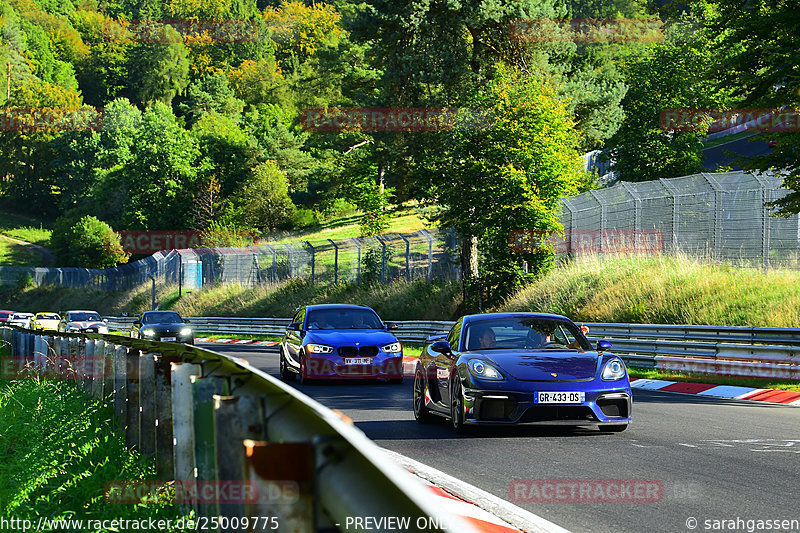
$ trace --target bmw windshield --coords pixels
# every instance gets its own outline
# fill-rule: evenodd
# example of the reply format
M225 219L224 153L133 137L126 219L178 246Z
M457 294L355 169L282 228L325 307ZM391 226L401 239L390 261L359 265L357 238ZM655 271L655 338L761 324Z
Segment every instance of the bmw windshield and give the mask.
M314 330L353 329L370 330L377 330L384 329L384 325L375 313L367 309L338 308L340 309L318 309L310 312L307 321L307 329Z

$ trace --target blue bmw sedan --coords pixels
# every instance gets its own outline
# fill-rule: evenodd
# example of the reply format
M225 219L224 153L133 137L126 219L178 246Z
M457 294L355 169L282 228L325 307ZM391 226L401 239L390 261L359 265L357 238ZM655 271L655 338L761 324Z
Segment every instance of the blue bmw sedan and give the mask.
M392 383L401 383L403 379L402 345L389 330L397 328L395 324L383 322L374 310L366 306L342 304L318 304L299 308L280 342L280 376L285 381L293 381L297 374L302 384L318 380L345 379L385 379Z
M578 326L564 316L535 313L494 313L465 316L459 319L448 334L430 338L416 364L413 397L414 414L418 423L426 423L436 415L448 419L456 432L460 432L468 425L515 424L577 425L595 425L606 431L624 431L631 420L632 394L625 364L620 358L608 352L611 343L599 341L594 349Z

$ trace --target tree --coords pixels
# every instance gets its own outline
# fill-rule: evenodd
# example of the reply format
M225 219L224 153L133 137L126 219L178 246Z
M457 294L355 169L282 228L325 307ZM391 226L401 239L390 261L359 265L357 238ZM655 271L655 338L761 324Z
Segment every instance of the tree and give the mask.
M60 217L55 224L51 239L51 247L58 257L62 267L104 268L113 267L128 260L129 256L122 248L120 237L109 225L91 216L84 216L79 218L69 217Z
M152 42L146 41L137 43L131 50L128 69L129 75L129 87L133 88L136 97L140 103L147 105L157 102L162 102L169 105L177 94L185 89L189 81L189 67L188 50L184 44L182 35L168 24L153 24Z
M634 63L627 71L626 79L629 89L622 103L626 115L619 129L609 142L611 158L614 162L613 169L620 173L620 178L626 181L643 181L681 176L703 171L701 140L707 131L671 132L661 128L660 117L662 112L672 109L692 109L725 108L731 101L729 88L720 86L710 74L710 69L716 59L710 38L703 28L696 29L693 21L685 20L676 23L669 29L665 41L654 47L651 53Z
M267 161L256 166L250 176L237 194L234 202L241 214L240 223L246 227L252 227L264 232L270 232L284 225L290 220L295 208L289 197L287 180L274 161Z
M545 251L518 257L508 247L509 234L516 229L525 228L549 232L559 232L560 198L588 188L589 181L579 168L577 147L579 139L565 104L556 98L554 88L535 78L505 67L498 67L493 78L483 89L472 91L468 107L489 110L493 121L488 128L459 127L447 132L436 133L425 159L419 163L430 177L428 202L438 204L442 210L434 217L441 226L454 228L464 243L462 254L463 271L476 267L467 262L477 262L477 257L469 250L478 245L483 261L480 270L490 301L497 302L518 286L525 277L520 262L526 258L533 273L547 269L551 255Z
M171 110L164 104L159 102L146 110L132 147L131 158L122 169L125 188L130 198L123 211L123 222L126 227L140 229L185 229L190 225L193 199L198 189L198 177L210 168L208 161L201 158L200 150L194 137L179 124Z
M205 113L214 112L229 118L234 122L238 122L245 103L236 97L224 74L219 73L205 76L204 78L196 80L190 84L187 90L187 98L185 103L180 104L179 108L188 116L189 124L193 124Z

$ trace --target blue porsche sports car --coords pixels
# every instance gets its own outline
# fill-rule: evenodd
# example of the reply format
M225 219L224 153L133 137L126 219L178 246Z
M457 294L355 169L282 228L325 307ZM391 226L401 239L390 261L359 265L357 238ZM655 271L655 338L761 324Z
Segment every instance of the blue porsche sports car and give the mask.
M495 313L465 316L459 319L448 334L429 338L416 365L413 397L415 418L420 423L427 423L435 414L447 418L456 432L461 432L466 425L488 425L495 424L596 425L607 431L624 431L631 420L632 395L626 367L620 358L608 352L611 343L599 340L595 351L578 326L564 316L535 313Z
M295 374L299 376L301 384L322 379L385 379L392 383L401 383L403 379L402 345L389 330L398 328L395 324L385 322L368 306L339 304L319 304L299 308L285 333L280 345L280 376L285 381L294 380Z

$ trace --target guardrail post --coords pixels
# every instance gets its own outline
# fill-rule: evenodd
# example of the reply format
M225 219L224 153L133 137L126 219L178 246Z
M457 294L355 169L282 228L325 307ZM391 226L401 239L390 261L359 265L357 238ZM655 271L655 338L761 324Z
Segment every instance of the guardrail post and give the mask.
M219 479L216 473L215 453L216 443L216 430L214 416L214 395L219 395L225 392L225 383L222 378L210 377L191 376L192 388L194 435L194 464L199 490L203 482L213 482ZM197 512L198 516L212 517L218 515L218 502L215 498L211 503L202 499L197 505ZM218 493L215 486L214 494ZM197 491L202 494L202 489Z
M126 402L127 400L125 423L126 424L125 433L126 447L130 450L134 449L139 450L139 409L140 401L138 375L139 367L139 349L128 349L126 354L125 363L127 367L126 372Z
M178 362L173 358L169 358L162 355L155 359L155 406L157 423L155 444L156 466L159 479L173 479L174 475L173 424L171 374L171 362Z
M271 443L248 439L244 441L247 480L257 485L256 501L247 505L247 516L274 517L281 531L289 531L297 533L315 533L315 509L313 497L315 464L314 449L310 443ZM261 524L260 530L269 530L270 524Z
M83 390L88 394L91 394L94 371L94 359L95 343L94 339L86 339L79 347L79 351L84 352L78 363L78 367L81 372L81 381Z
M126 401L127 379L127 367L126 363L127 349L125 346L116 345L114 351L114 400L113 398L115 416L117 423L120 428L124 428L127 417L127 405Z
M139 394L140 398L139 413L139 438L140 454L147 456L154 456L156 449L155 423L156 417L155 392L155 357L153 353L143 351L139 357Z
M105 340L96 340L94 343L93 355L91 367L92 371L91 390L91 395L97 399L102 399L102 386L107 370L107 361L105 356L106 348Z
M244 439L264 439L264 417L261 396L224 396L214 395L214 410L216 429L216 465L217 477L222 483L231 482L236 490L230 493L242 495L239 502L219 503L219 515L230 518L245 516L245 503L256 495L255 484L244 485L245 479L245 449L243 443ZM224 533L237 531L237 527L220 528Z
M172 362L170 366L172 401L173 438L174 446L173 450L174 478L177 482L194 480L194 415L191 377L202 374L202 366L195 364Z

